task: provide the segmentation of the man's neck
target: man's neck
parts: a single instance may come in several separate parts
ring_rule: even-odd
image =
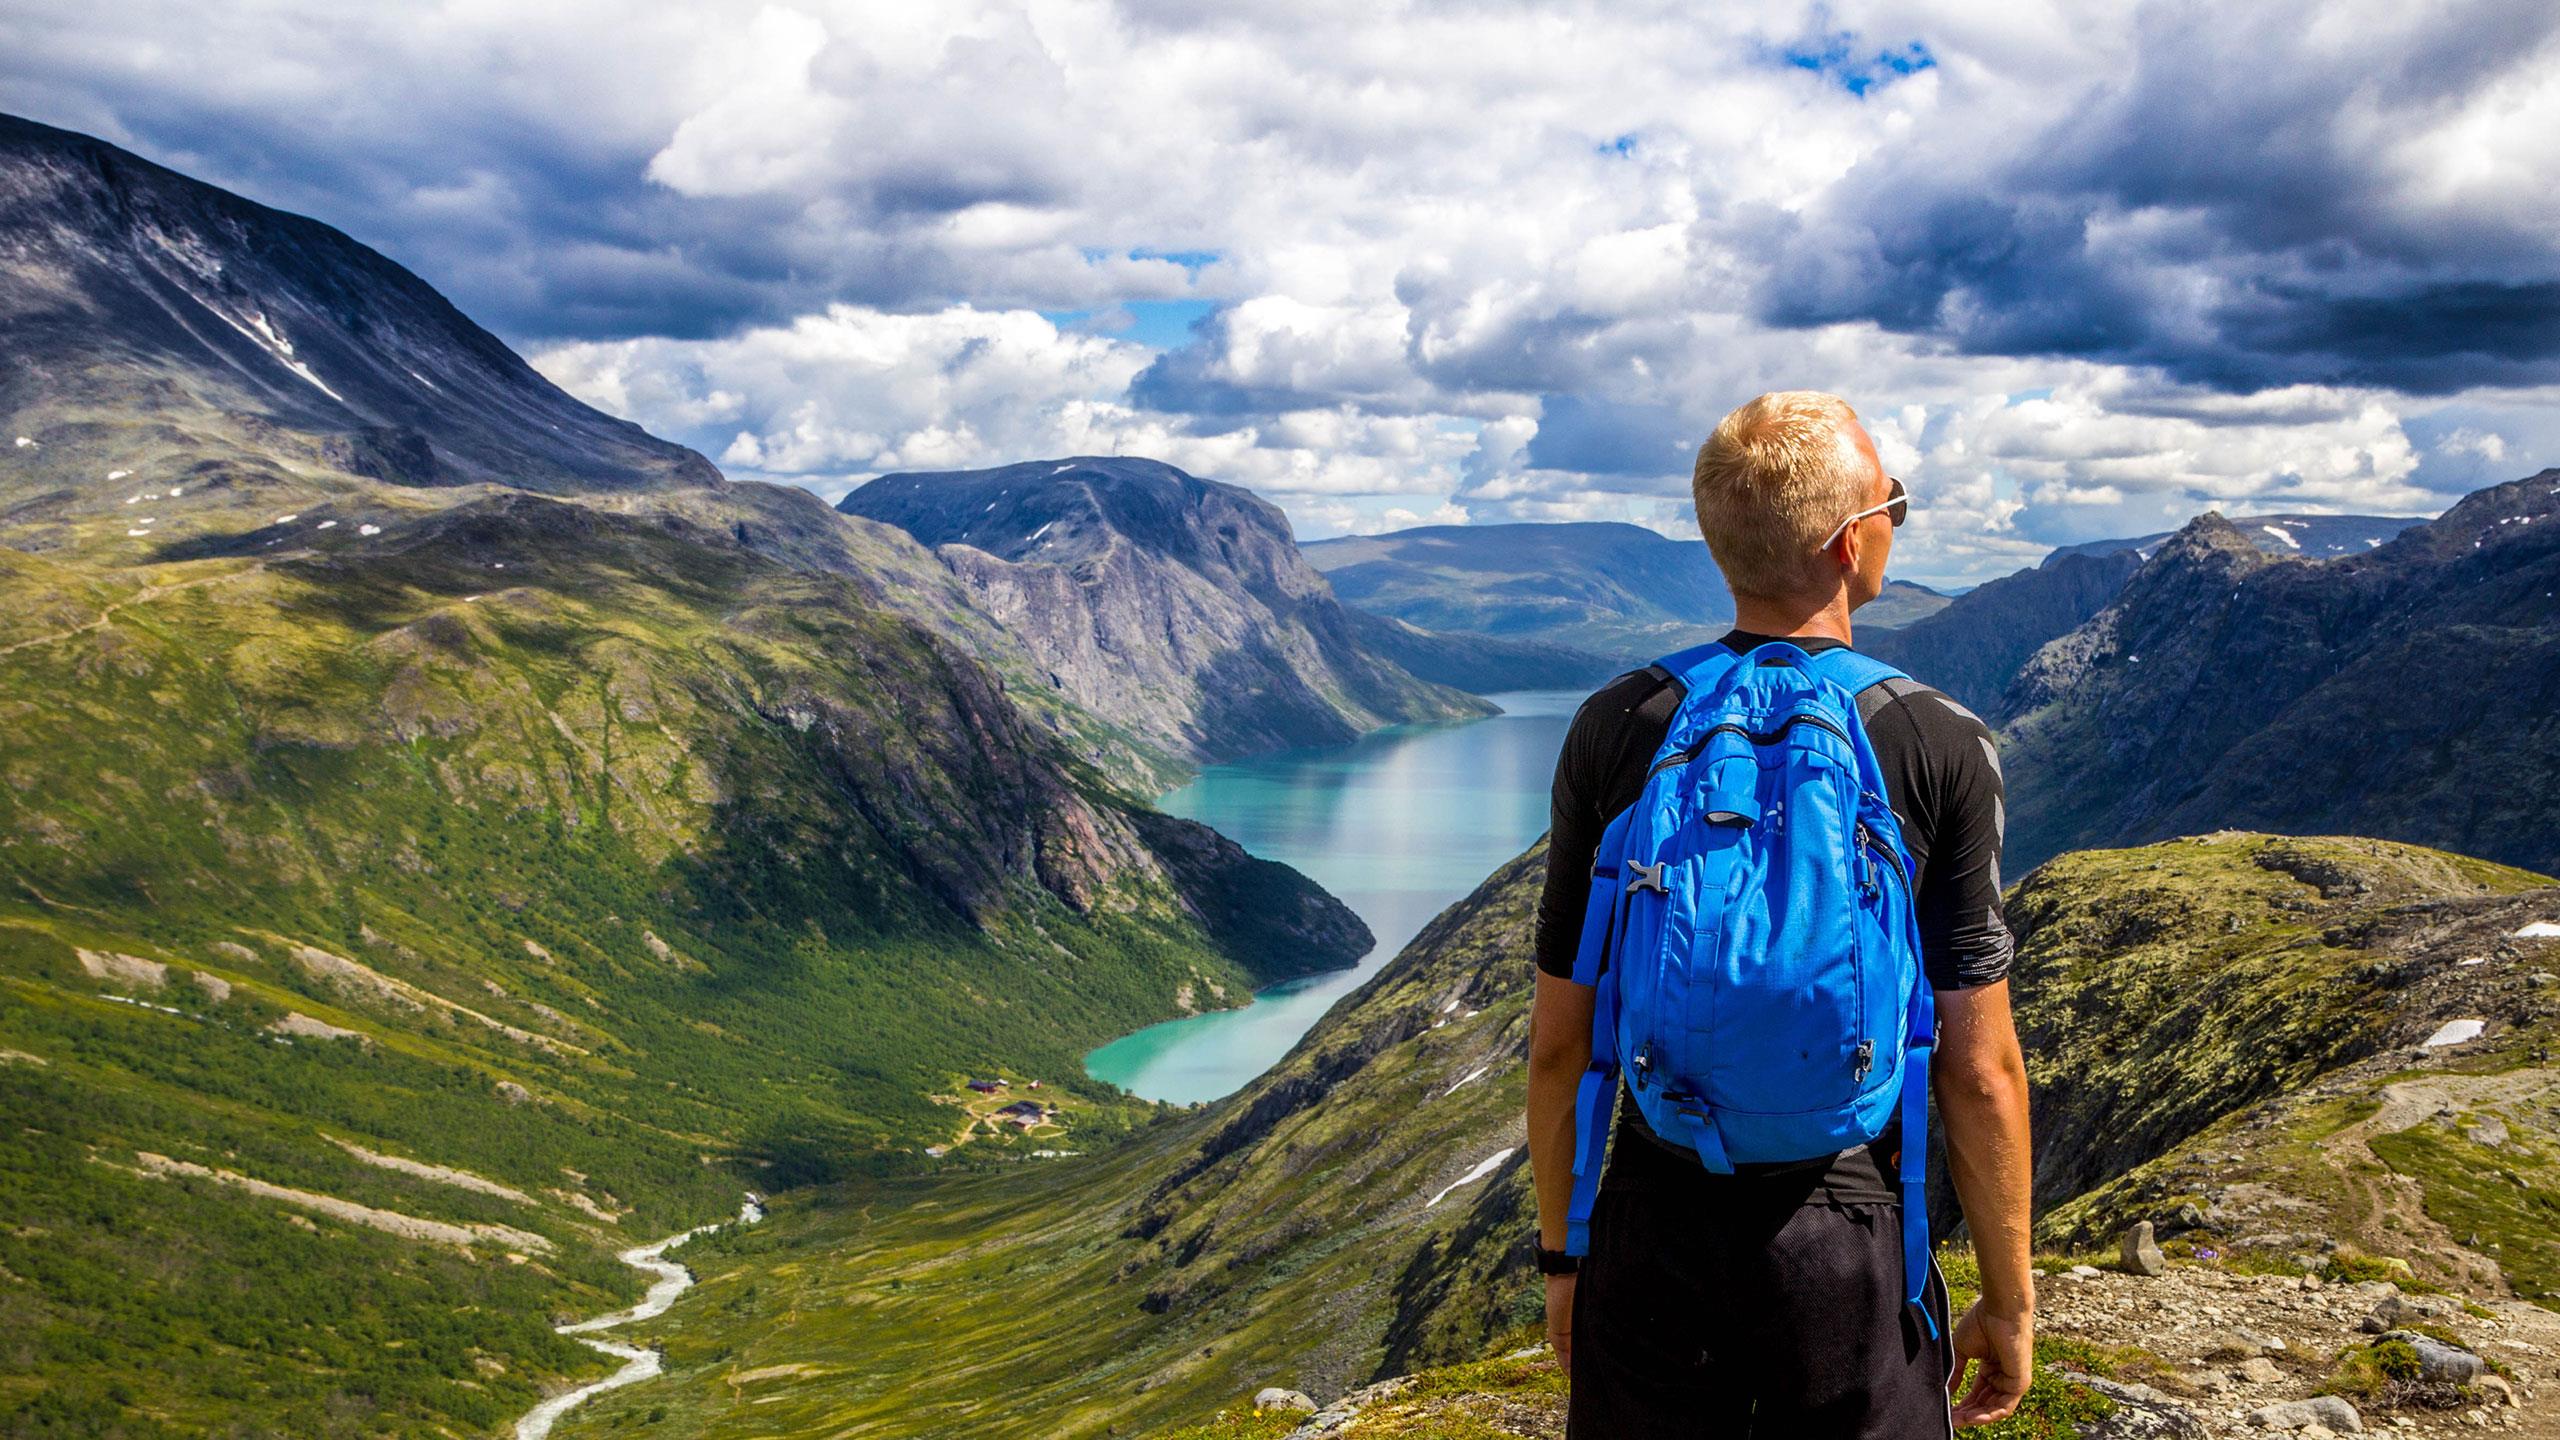
[[[1845,590],[1836,590],[1825,600],[1817,601],[1807,597],[1775,597],[1735,595],[1735,627],[1748,633],[1780,637],[1824,636],[1852,644],[1850,616]]]

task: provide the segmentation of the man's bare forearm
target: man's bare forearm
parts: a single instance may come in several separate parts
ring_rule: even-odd
[[[1590,1037],[1595,991],[1543,972],[1537,977],[1532,1009],[1527,1094],[1527,1143],[1538,1205],[1541,1245],[1554,1251],[1565,1248],[1576,1137],[1574,1107],[1580,1079],[1590,1060]]]
[[[1979,1262],[1986,1302],[1997,1311],[2016,1315],[2032,1308],[2031,1241],[2032,1166],[2026,1077],[2010,1009],[2008,985],[2003,983],[1939,996],[1939,1047],[1933,1063],[1934,1087],[1945,1131],[1951,1174]]]

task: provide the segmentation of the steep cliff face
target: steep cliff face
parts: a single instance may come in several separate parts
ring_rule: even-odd
[[[1087,456],[980,471],[882,476],[842,500],[843,511],[898,526],[933,548],[982,608],[1035,655],[1051,684],[1085,708],[1182,757],[1210,761],[1292,746],[1340,742],[1389,722],[1487,715],[1492,708],[1471,696],[1421,679],[1360,643],[1359,630],[1320,575],[1300,558],[1281,511],[1246,490],[1195,477],[1155,461]]]
[[[2165,543],[2105,610],[2035,654],[2006,698],[2010,852],[2022,868],[2071,846],[2122,843],[2234,825],[2298,832],[2344,831],[2405,839],[2543,869],[2560,865],[2560,829],[2544,792],[2560,751],[2560,489],[2560,470],[2476,492],[2442,516],[2363,554],[2316,563],[2272,559],[2219,515],[2203,515]]]

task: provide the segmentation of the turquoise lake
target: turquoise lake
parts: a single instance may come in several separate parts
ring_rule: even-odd
[[[1530,691],[1489,696],[1505,713],[1469,723],[1393,726],[1344,745],[1279,752],[1211,768],[1157,802],[1162,810],[1211,825],[1256,855],[1292,865],[1343,901],[1371,927],[1378,944],[1353,968],[1293,981],[1259,992],[1249,1006],[1160,1023],[1102,1046],[1085,1057],[1088,1073],[1148,1098],[1181,1104],[1230,1094],[1278,1061],[1329,1007],[1372,975],[1431,919],[1545,832],[1554,759],[1583,691]]]

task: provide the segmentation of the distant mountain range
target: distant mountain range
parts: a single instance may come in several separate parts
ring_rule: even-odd
[[[1301,549],[1351,607],[1441,632],[1536,642],[1588,655],[1603,675],[1724,633],[1732,623],[1731,599],[1704,541],[1674,540],[1644,527],[1612,521],[1420,527],[1371,535],[1302,542]],[[2166,533],[2132,539],[2095,541],[2058,548],[2039,566],[1963,592],[1945,592],[1898,579],[1857,615],[1859,643],[1990,714],[2018,666],[2036,647],[2089,618],[2138,563],[2169,537]],[[2421,520],[2404,517],[2267,515],[2240,521],[2251,541],[2272,554],[2322,558],[2370,549]]]
[[[1285,513],[1242,487],[1205,480],[1147,458],[1077,457],[977,471],[885,475],[858,487],[839,503],[842,511],[900,527],[933,550],[983,609],[1028,649],[1054,685],[1079,705],[1186,761],[1226,759],[1275,748],[1342,742],[1387,722],[1493,714],[1485,701],[1417,677],[1365,643],[1364,632],[1296,548]]]
[[[1381,534],[1303,542],[1300,548],[1346,604],[1440,632],[1545,642],[1600,657],[1604,675],[1721,634],[1733,623],[1731,598],[1703,540],[1674,540],[1644,527],[1614,521],[1418,527]],[[1860,617],[1877,627],[1911,623],[1947,603],[1946,595],[1896,580]]]
[[[2251,543],[2270,554],[2317,559],[2360,553],[2379,546],[2410,526],[2425,523],[2425,517],[2395,517],[2352,515],[2264,514],[2232,518],[2232,522]],[[2128,539],[2103,539],[2059,547],[2049,556],[2106,555],[2135,550],[2145,559],[2176,532],[2166,531]]]

